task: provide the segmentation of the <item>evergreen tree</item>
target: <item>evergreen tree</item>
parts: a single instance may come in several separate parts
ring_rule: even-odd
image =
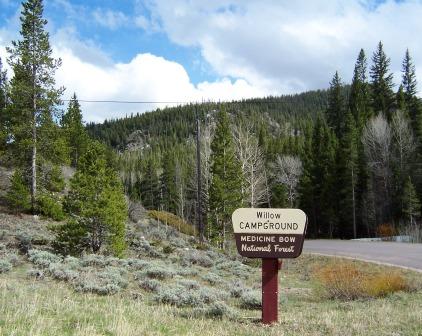
[[[390,60],[386,55],[384,51],[382,42],[380,41],[376,50],[373,55],[372,60],[373,64],[370,70],[372,89],[372,107],[375,113],[383,112],[387,117],[390,121],[395,99],[393,89],[394,86],[393,81],[393,74],[389,72]]]
[[[345,120],[345,110],[343,94],[343,86],[339,75],[337,71],[336,71],[330,84],[329,96],[327,114],[327,123],[334,131],[338,138],[343,131]]]
[[[84,127],[82,119],[82,112],[78,101],[75,92],[69,103],[67,111],[63,116],[62,123],[63,128],[67,146],[69,147],[70,161],[72,166],[77,167],[78,162],[79,158],[83,155],[86,149],[88,142],[88,136]]]
[[[403,192],[403,201],[404,207],[403,211],[409,221],[410,225],[414,224],[421,214],[421,204],[416,192],[415,188],[412,183],[409,176],[405,184]]]
[[[312,145],[312,164],[310,174],[310,183],[312,190],[313,199],[312,212],[315,236],[333,237],[336,233],[338,220],[336,213],[337,194],[332,191],[335,190],[334,178],[336,171],[336,148],[337,144],[336,137],[327,125],[323,118],[319,116],[316,122],[313,134]]]
[[[165,211],[177,214],[178,196],[176,184],[176,165],[173,156],[170,152],[165,152],[163,159],[163,172],[161,176],[162,201],[162,205]]]
[[[70,190],[65,200],[65,208],[73,220],[57,229],[57,246],[64,246],[69,250],[78,250],[72,243],[97,254],[105,243],[108,251],[117,256],[122,256],[126,247],[125,242],[125,223],[127,216],[127,207],[120,179],[116,171],[107,165],[105,149],[101,144],[94,142],[89,145],[85,154],[81,157],[75,174],[70,181]]]
[[[12,126],[13,143],[15,150],[15,156],[25,168],[30,167],[31,202],[32,210],[35,211],[35,207],[37,192],[37,165],[41,157],[49,157],[54,150],[56,144],[49,139],[42,139],[42,136],[58,135],[56,131],[50,132],[54,122],[53,114],[58,111],[54,109],[60,102],[61,89],[54,89],[55,82],[54,77],[55,70],[60,66],[60,60],[53,59],[49,39],[49,35],[45,30],[46,21],[43,17],[43,5],[42,0],[27,0],[22,4],[23,8],[20,19],[21,23],[21,40],[12,42],[12,47],[7,49],[10,56],[8,60],[13,70],[14,76],[11,81],[10,105]]]
[[[231,216],[235,209],[242,205],[242,173],[239,162],[236,158],[234,146],[230,127],[230,123],[228,115],[223,106],[218,113],[215,134],[211,144],[211,167],[212,179],[210,187],[210,206],[212,225],[213,239],[220,243],[223,248],[225,248],[226,234],[231,220]]]
[[[349,99],[349,107],[351,112],[355,119],[357,126],[361,129],[370,115],[370,111],[369,92],[367,80],[367,62],[365,53],[363,49],[361,49],[358,56],[355,66],[354,71],[351,87]]]
[[[142,203],[145,208],[150,210],[159,208],[161,202],[160,187],[160,180],[158,174],[158,170],[157,165],[153,157],[151,155],[147,160],[146,167],[145,167],[139,188],[140,188],[141,199]]]
[[[337,171],[336,178],[338,194],[338,206],[339,224],[339,234],[341,238],[357,237],[356,185],[357,181],[358,138],[357,130],[355,124],[355,119],[349,111],[346,116],[346,122],[344,131],[340,139],[337,154]]]
[[[18,168],[14,173],[11,178],[11,185],[9,190],[6,196],[6,200],[8,201],[9,206],[13,211],[16,215],[20,212],[30,210],[30,194],[26,182],[23,177],[22,173]]]
[[[411,121],[412,128],[420,143],[422,140],[422,109],[421,105],[417,96],[417,88],[416,69],[411,57],[408,49],[407,48],[404,59],[402,63],[402,78],[403,98],[404,102],[402,104]]]
[[[400,85],[398,90],[396,94],[396,108],[406,113],[407,115],[408,111],[406,105],[405,95],[403,89],[403,85]]]

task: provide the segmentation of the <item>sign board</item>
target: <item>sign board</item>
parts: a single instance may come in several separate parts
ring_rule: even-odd
[[[271,208],[267,209],[253,208],[241,208],[236,210],[232,215],[233,228],[237,247],[239,254],[245,257],[254,258],[296,258],[301,254],[307,225],[307,218],[305,213],[299,209],[279,209]]]

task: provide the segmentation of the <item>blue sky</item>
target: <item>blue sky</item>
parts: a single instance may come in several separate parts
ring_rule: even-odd
[[[209,100],[225,100],[295,93],[313,89],[326,88],[334,72],[338,70],[344,81],[349,83],[360,48],[364,48],[369,61],[378,41],[382,40],[387,54],[391,59],[391,69],[398,85],[400,78],[400,67],[405,51],[408,47],[417,68],[418,77],[422,77],[422,46],[418,40],[422,33],[422,2],[418,0],[401,1],[339,0],[230,0],[170,0],[44,0],[46,17],[55,55],[62,58],[63,64],[56,77],[57,84],[66,86],[65,100],[75,91],[80,99],[102,100],[194,101]],[[7,56],[5,49],[12,39],[18,39],[20,0],[0,0],[0,57],[4,60]],[[83,104],[84,116],[86,121],[98,121],[131,113],[141,112],[163,105],[103,105]]]

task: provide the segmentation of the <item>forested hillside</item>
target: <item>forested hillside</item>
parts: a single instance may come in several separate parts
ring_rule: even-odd
[[[120,165],[126,191],[133,199],[140,199],[147,208],[156,208],[172,212],[192,222],[197,222],[196,210],[195,112],[198,112],[201,123],[201,151],[203,220],[208,224],[207,237],[219,241],[224,240],[224,231],[230,227],[230,212],[238,206],[270,207],[301,207],[309,216],[308,235],[312,237],[337,237],[344,238],[402,234],[412,234],[418,239],[422,182],[420,172],[421,156],[422,116],[421,103],[418,97],[415,70],[409,51],[404,51],[401,84],[398,88],[393,84],[393,76],[389,69],[390,61],[380,41],[368,62],[364,49],[360,51],[353,72],[353,81],[349,84],[343,83],[339,74],[335,73],[327,90],[309,92],[290,96],[273,97],[227,103],[210,103],[169,108],[99,124],[88,124],[89,133],[119,151]],[[221,176],[221,166],[226,169]]]
[[[203,103],[196,105],[187,105],[170,108],[158,109],[154,111],[114,120],[108,120],[100,124],[91,123],[86,126],[90,135],[115,148],[121,150],[130,142],[132,132],[141,130],[143,134],[148,135],[149,141],[155,144],[162,144],[168,141],[173,142],[182,142],[195,133],[195,113],[198,112],[200,119],[205,120],[208,115],[219,108],[219,103]],[[282,124],[298,118],[310,117],[314,118],[317,114],[326,110],[328,102],[328,90],[319,90],[293,95],[243,100],[224,104],[234,114],[242,114],[241,118],[246,118],[252,121],[261,123],[267,119],[269,125],[266,127],[271,127],[271,121]]]

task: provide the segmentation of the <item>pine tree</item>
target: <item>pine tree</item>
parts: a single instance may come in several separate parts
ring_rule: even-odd
[[[84,249],[95,253],[99,252],[103,245],[107,245],[107,250],[117,256],[122,256],[126,247],[125,242],[125,223],[127,216],[127,207],[120,179],[116,171],[107,165],[106,155],[104,146],[97,142],[93,142],[89,145],[85,154],[81,157],[75,174],[70,181],[70,190],[65,200],[65,207],[72,219],[69,223],[65,224],[57,230],[57,246],[64,246],[73,251],[78,250],[72,244],[83,246]],[[74,236],[70,236],[73,231]]]
[[[62,125],[64,132],[66,143],[69,149],[70,160],[72,167],[77,167],[79,159],[84,153],[88,144],[88,136],[82,121],[82,112],[77,98],[75,92],[69,103],[67,111],[63,116],[62,121]]]
[[[340,136],[343,130],[345,121],[345,111],[344,100],[342,90],[343,85],[340,77],[337,71],[336,71],[330,84],[329,96],[327,114],[327,121],[328,125],[332,128],[337,136]]]
[[[147,160],[146,167],[145,167],[139,188],[140,188],[141,199],[143,206],[147,209],[151,210],[159,208],[161,202],[160,187],[160,179],[158,175],[158,169],[157,164],[151,155]]]
[[[358,56],[355,66],[354,71],[351,87],[349,99],[349,107],[351,112],[355,119],[357,126],[361,129],[370,115],[370,109],[369,92],[367,80],[367,62],[365,53],[363,49],[361,49]]]
[[[230,127],[230,123],[228,115],[223,106],[218,113],[215,134],[211,144],[211,167],[212,179],[210,187],[210,206],[213,235],[213,239],[218,242],[225,249],[226,236],[233,211],[242,205],[242,173],[239,162],[236,158],[234,146]]]
[[[403,192],[403,201],[404,207],[403,211],[409,221],[411,225],[415,223],[417,219],[421,216],[421,204],[416,192],[415,188],[412,183],[409,176],[405,184]]]
[[[408,49],[407,48],[404,59],[402,63],[402,82],[404,106],[406,112],[410,118],[411,122],[412,128],[419,141],[422,142],[422,107],[417,96],[417,88],[416,69],[411,57]]]
[[[54,89],[55,82],[54,77],[55,70],[60,66],[60,60],[53,59],[49,39],[49,34],[44,30],[47,22],[43,17],[43,5],[42,0],[27,0],[22,4],[23,8],[20,19],[21,23],[21,40],[12,42],[12,47],[6,49],[10,55],[8,60],[14,72],[14,76],[11,81],[10,108],[12,115],[12,131],[14,142],[15,156],[25,168],[30,168],[31,202],[32,210],[35,211],[37,191],[37,166],[41,157],[49,157],[54,149],[55,144],[51,138],[42,140],[41,136],[57,136],[56,130],[50,131],[53,124],[55,108],[60,102],[61,89]]]
[[[163,172],[161,176],[162,203],[164,210],[176,214],[177,212],[178,196],[176,184],[176,166],[175,161],[171,152],[166,152],[163,157]]]
[[[357,237],[357,218],[356,195],[357,171],[358,147],[358,136],[354,118],[349,111],[346,116],[346,122],[344,131],[340,139],[337,154],[337,168],[336,181],[337,185],[339,206],[338,210],[340,227],[339,228],[340,237],[344,238]]]
[[[337,144],[336,137],[327,125],[323,118],[319,116],[316,122],[313,134],[312,143],[312,165],[309,175],[313,198],[312,212],[315,234],[317,236],[333,237],[336,233],[338,220],[336,213],[337,196],[333,191],[335,188],[334,180],[336,169],[336,158],[335,156]]]
[[[6,199],[10,207],[16,215],[20,212],[26,211],[30,209],[30,194],[26,183],[21,172],[18,168],[14,173],[11,178],[11,185],[9,190],[6,196]]]
[[[389,71],[390,62],[390,58],[387,57],[384,51],[382,42],[380,41],[376,50],[373,55],[372,60],[373,64],[370,70],[372,89],[371,91],[372,95],[372,107],[375,113],[383,112],[386,116],[390,121],[395,99],[393,88],[394,87],[393,80],[393,74]]]

